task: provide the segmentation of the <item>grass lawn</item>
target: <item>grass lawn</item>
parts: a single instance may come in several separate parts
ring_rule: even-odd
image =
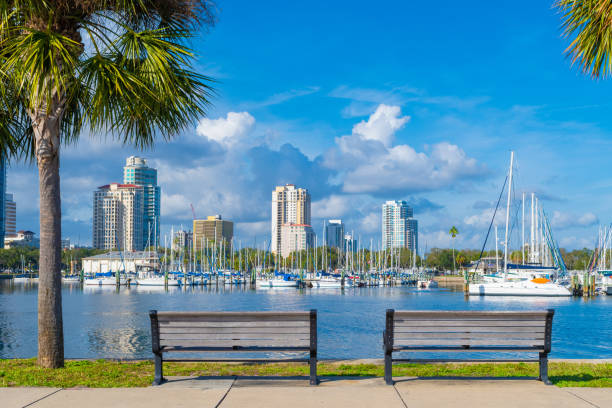
[[[55,370],[38,368],[35,359],[0,359],[0,387],[15,386],[46,386],[67,388],[78,387],[106,388],[111,387],[146,387],[152,383],[154,367],[152,361],[124,362],[106,360],[88,361],[66,361],[65,368]],[[394,364],[393,376],[441,377],[537,377],[538,367],[536,363],[505,363],[453,364]],[[306,364],[287,363],[275,364],[180,363],[164,363],[164,376],[308,376],[308,368]],[[549,377],[553,384],[562,387],[612,387],[612,363],[585,363],[551,362],[549,366]],[[382,377],[384,370],[382,365],[372,364],[322,362],[318,363],[318,376],[368,376]]]

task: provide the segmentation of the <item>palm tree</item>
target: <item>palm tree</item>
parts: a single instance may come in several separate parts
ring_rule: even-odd
[[[455,253],[455,247],[454,240],[459,233],[458,229],[454,226],[453,225],[449,231],[449,233],[452,239],[453,245],[452,250],[453,248],[453,272],[457,271],[456,270]]]
[[[566,51],[567,55],[571,58],[572,64],[577,64],[584,73],[589,75],[593,78],[605,78],[612,75],[612,2],[608,0],[557,0],[555,6],[562,15],[563,36],[572,40]]]
[[[214,8],[210,0],[3,0],[0,4],[0,68],[2,100],[0,111],[3,121],[0,130],[2,153],[13,159],[36,160],[39,176],[40,210],[40,277],[38,293],[38,362],[42,367],[62,367],[64,360],[60,270],[61,255],[60,152],[60,145],[76,142],[83,129],[107,133],[112,137],[140,148],[151,147],[157,138],[168,140],[203,115],[211,97],[210,78],[194,72],[191,65],[192,54],[186,43],[200,26],[209,27],[214,23]]]

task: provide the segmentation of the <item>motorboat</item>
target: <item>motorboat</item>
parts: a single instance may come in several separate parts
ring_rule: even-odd
[[[62,282],[67,283],[80,283],[81,281],[81,280],[80,276],[76,275],[70,275],[62,277]]]
[[[571,296],[571,292],[565,287],[545,278],[536,278],[530,280],[493,282],[485,283],[474,283],[469,285],[469,295],[506,296],[539,296],[552,297]]]
[[[417,281],[417,287],[421,289],[427,289],[438,288],[438,282],[432,279],[430,280],[421,280]]]

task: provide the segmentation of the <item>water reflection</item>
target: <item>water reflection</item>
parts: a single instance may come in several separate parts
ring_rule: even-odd
[[[318,310],[320,357],[325,358],[382,358],[381,340],[385,309],[390,308],[409,310],[522,310],[554,308],[556,312],[553,328],[553,357],[612,358],[612,314],[608,311],[612,304],[612,297],[601,296],[593,299],[563,298],[464,297],[460,287],[426,290],[404,287],[330,288],[308,289],[282,288],[254,289],[242,286],[144,287],[85,286],[67,283],[62,286],[66,356],[76,358],[151,358],[148,310],[307,310],[314,308]],[[31,357],[36,355],[37,295],[38,284],[0,282],[0,357]]]

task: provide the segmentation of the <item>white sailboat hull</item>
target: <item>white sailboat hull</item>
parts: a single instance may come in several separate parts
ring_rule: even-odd
[[[117,281],[115,277],[105,277],[103,278],[93,278],[85,279],[84,284],[88,286],[104,286],[117,285]],[[126,279],[122,277],[121,277],[119,281],[119,285],[126,285],[127,283]]]
[[[331,279],[319,279],[321,280],[316,280],[312,281],[313,285],[313,287],[320,288],[341,288],[342,286],[341,280]]]
[[[552,283],[544,283],[540,284],[529,281],[523,281],[521,282],[511,282],[489,283],[469,284],[469,294],[477,296],[533,296],[554,297],[571,296],[570,290],[560,285]]]
[[[299,282],[290,280],[288,281],[281,279],[271,279],[269,280],[257,280],[256,285],[258,287],[264,288],[267,287],[297,287]]]
[[[166,286],[165,277],[151,277],[149,278],[139,278],[136,283],[140,286]],[[180,286],[180,281],[176,279],[168,278],[167,286]]]

